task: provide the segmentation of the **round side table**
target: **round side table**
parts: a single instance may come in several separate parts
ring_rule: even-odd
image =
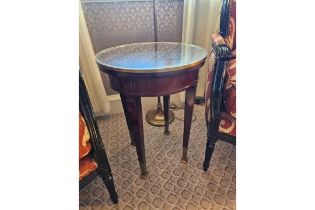
[[[164,133],[169,133],[169,103],[170,95],[186,90],[185,99],[184,130],[183,135],[183,152],[181,161],[187,164],[187,154],[194,102],[199,69],[204,65],[207,55],[207,51],[199,46],[183,43],[161,42],[150,42],[146,43],[138,43],[123,45],[106,49],[100,52],[96,56],[96,60],[100,70],[109,75],[110,84],[113,89],[120,93],[122,103],[131,139],[131,144],[135,145],[141,171],[140,178],[145,178],[147,174],[146,166],[144,141],[141,97],[146,97],[163,96],[165,124]]]

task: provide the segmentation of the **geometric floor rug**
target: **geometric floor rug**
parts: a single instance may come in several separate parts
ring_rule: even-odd
[[[80,206],[80,210],[113,209],[130,210],[134,209],[139,210],[145,209],[186,210],[202,209],[225,210],[235,210],[236,202],[236,160],[236,149],[233,145],[220,141],[217,142],[208,171],[204,173],[202,166],[206,141],[206,129],[203,105],[194,105],[194,115],[191,129],[187,164],[180,163],[182,152],[183,122],[183,109],[174,111],[176,117],[174,121],[170,126],[170,136],[163,135],[163,128],[150,126],[144,119],[145,154],[146,156],[147,167],[149,174],[145,180],[139,178],[140,172],[135,147],[131,146],[129,134],[124,115],[123,113],[111,115],[109,119],[98,120],[98,124],[112,171],[116,189],[119,197],[119,203],[115,205],[110,201],[108,191],[99,176],[79,192],[79,198]],[[144,117],[147,110],[143,110]]]

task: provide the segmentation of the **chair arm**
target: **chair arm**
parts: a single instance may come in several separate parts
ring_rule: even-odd
[[[210,96],[211,100],[210,110],[210,118],[212,122],[210,126],[211,127],[213,126],[218,128],[220,119],[221,107],[224,88],[225,68],[226,62],[234,58],[235,58],[235,54],[233,54],[231,50],[227,44],[226,43],[223,37],[218,34],[213,34],[212,37],[212,52],[215,56],[215,60],[213,68],[212,81]]]
[[[223,61],[228,61],[235,58],[235,54],[234,54],[226,43],[223,37],[218,34],[213,34],[212,37],[212,50],[216,57],[216,59]]]

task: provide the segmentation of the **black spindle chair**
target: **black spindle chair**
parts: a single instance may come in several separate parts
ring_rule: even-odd
[[[79,106],[80,112],[83,117],[88,129],[90,137],[90,142],[92,146],[91,154],[93,158],[97,164],[97,169],[93,171],[86,176],[79,182],[79,186],[80,190],[94,179],[98,175],[100,175],[110,195],[110,197],[113,203],[118,203],[118,197],[115,188],[110,166],[108,160],[104,147],[101,136],[99,132],[98,126],[95,119],[93,109],[91,105],[87,90],[81,75],[80,74],[79,81]]]

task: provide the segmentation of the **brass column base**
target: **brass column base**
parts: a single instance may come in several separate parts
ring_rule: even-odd
[[[145,118],[148,123],[153,126],[161,127],[165,125],[164,117],[164,113],[162,109],[150,109],[146,114]],[[170,109],[169,112],[169,124],[171,124],[174,120],[174,115],[172,111]]]

